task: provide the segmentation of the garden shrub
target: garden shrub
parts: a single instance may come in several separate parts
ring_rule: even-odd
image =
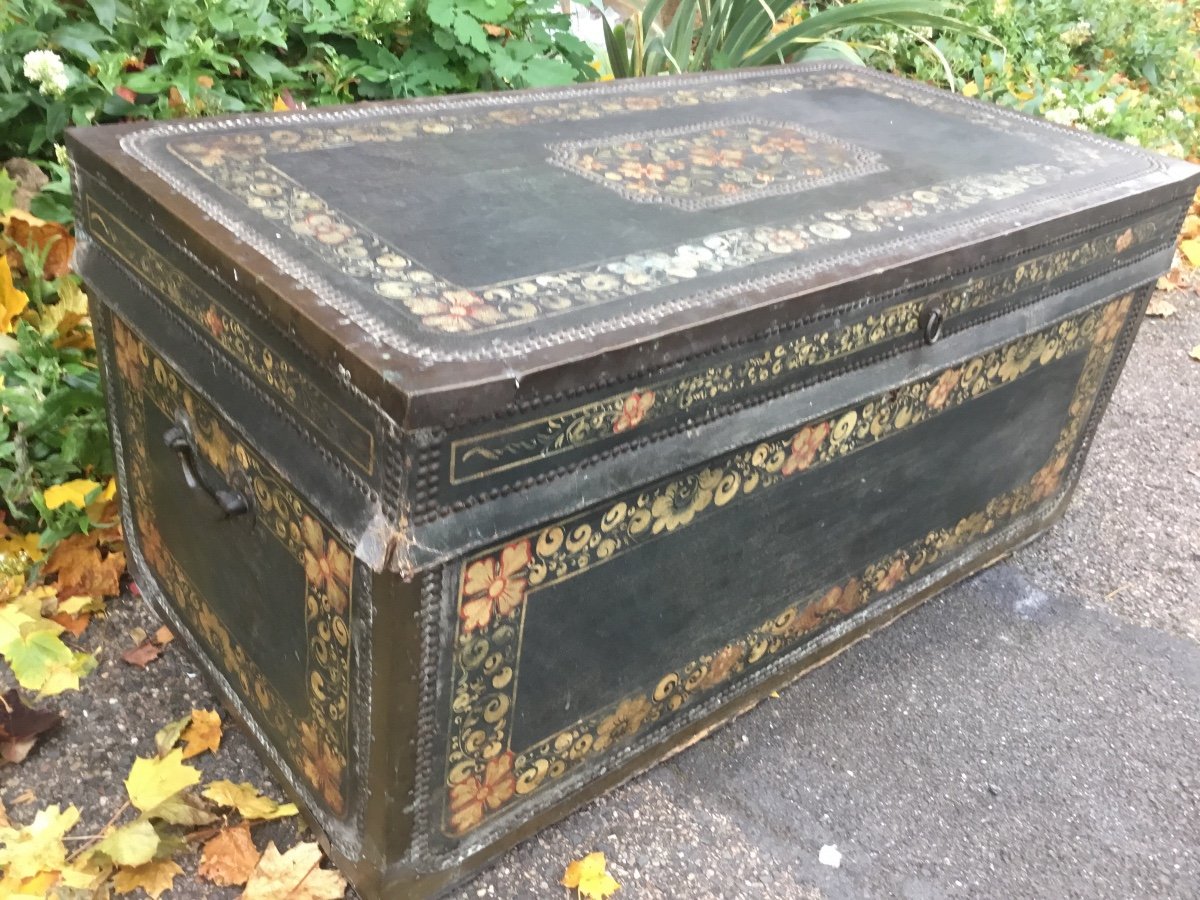
[[[34,157],[56,175],[57,198],[65,204],[63,161],[53,151],[66,127],[131,118],[156,118],[269,109],[281,95],[314,104],[565,83],[591,77],[592,50],[566,31],[569,21],[553,0],[146,0],[9,0],[0,9],[0,159]],[[45,197],[41,215],[55,213]]]
[[[1042,115],[1061,124],[1078,126],[1177,156],[1200,156],[1200,39],[1194,12],[1174,0],[1151,0],[1136,6],[1112,0],[978,0],[962,10],[961,18],[993,33],[1004,49],[969,36],[917,32],[926,43],[899,40],[894,32],[864,29],[857,36],[875,48],[861,53],[869,64],[963,90],[995,102]]]

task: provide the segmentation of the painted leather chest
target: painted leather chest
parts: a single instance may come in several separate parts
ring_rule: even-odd
[[[228,702],[245,720],[341,866],[367,895],[421,896],[441,890],[573,806],[668,753],[809,666],[1046,527],[1062,509],[1198,178],[1190,166],[850,66],[817,65],[545,91],[80,131],[70,139],[78,193],[80,264],[96,308],[137,583],[186,639]]]

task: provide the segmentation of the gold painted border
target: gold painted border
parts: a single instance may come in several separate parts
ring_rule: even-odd
[[[261,456],[227,430],[223,419],[185,385],[179,375],[159,357],[117,316],[111,315],[114,351],[123,398],[122,433],[127,454],[128,485],[141,551],[157,580],[168,588],[174,607],[226,677],[236,686],[243,701],[282,737],[292,766],[335,817],[345,817],[348,780],[353,553]],[[172,420],[182,410],[190,417],[201,455],[228,479],[237,473],[247,481],[254,495],[256,526],[264,528],[290,552],[305,572],[306,588],[301,601],[308,633],[306,691],[309,707],[302,717],[286,702],[210,606],[165,543],[155,521],[144,404],[150,402]]]
[[[872,201],[859,208],[834,210],[799,221],[712,234],[692,243],[598,261],[583,268],[551,272],[475,287],[459,286],[437,275],[277,169],[265,156],[372,143],[394,142],[497,127],[518,127],[538,121],[586,121],[613,115],[813,90],[852,88],[947,113],[993,131],[1012,131],[1012,117],[986,107],[962,103],[940,92],[918,90],[901,83],[883,82],[852,70],[793,72],[767,79],[676,90],[659,95],[598,93],[589,99],[555,100],[528,106],[329,124],[319,127],[291,126],[284,116],[276,130],[188,136],[167,145],[167,152],[205,180],[230,193],[276,229],[287,227],[316,257],[346,277],[369,280],[375,293],[397,303],[423,328],[442,335],[495,330],[689,281],[711,271],[728,271],[794,255],[814,246],[836,244],[858,231],[896,229],[935,210],[970,209],[989,201],[1038,190],[1073,173],[1094,172],[1103,160],[1097,148],[1076,141],[1062,147],[1059,165],[1018,165],[1002,172],[959,178]]]
[[[1157,218],[1142,220],[1116,234],[1116,229],[1073,246],[1021,260],[1000,271],[945,288],[888,307],[856,323],[788,340],[728,363],[672,379],[662,379],[560,412],[450,442],[448,450],[450,484],[459,485],[522,467],[632,431],[744,389],[765,389],[802,369],[819,366],[893,340],[918,335],[920,311],[929,304],[939,304],[948,320],[984,306],[1034,284],[1047,284],[1102,260],[1136,255],[1174,228],[1175,212]],[[459,466],[473,456],[494,461],[492,466],[462,477]]]
[[[365,438],[366,454],[365,459],[349,448],[332,442],[327,445],[369,476],[374,470],[375,442],[373,430],[355,418],[302,372],[272,351],[232,313],[124,224],[121,217],[106,209],[92,197],[84,195],[84,217],[89,235],[110,252],[178,311],[209,335],[218,346],[245,366],[245,371],[259,384],[280,398],[295,415],[313,426],[315,434],[327,435],[326,424],[313,418],[309,410],[319,410],[356,430]]]
[[[461,564],[458,588],[458,628],[453,647],[449,730],[441,823],[445,835],[458,838],[474,830],[519,798],[530,794],[572,770],[593,754],[625,746],[643,727],[726,684],[730,678],[763,659],[789,651],[825,627],[850,616],[974,540],[987,534],[1056,495],[1100,390],[1119,335],[1132,306],[1131,293],[1055,325],[801,429],[791,437],[767,441],[734,454],[708,468],[614,503],[603,513],[582,514],[481,552]],[[649,691],[631,695],[520,751],[511,747],[511,721],[515,703],[524,619],[529,599],[536,591],[618,557],[632,547],[683,528],[745,494],[780,483],[792,474],[829,463],[1022,377],[1031,370],[1080,351],[1087,355],[1061,431],[1049,459],[1028,482],[993,499],[985,508],[875,562],[845,581],[800,599],[745,636],[668,673]]]

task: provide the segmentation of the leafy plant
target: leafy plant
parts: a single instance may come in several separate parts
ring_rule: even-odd
[[[797,16],[794,0],[683,0],[668,21],[663,22],[665,0],[653,0],[615,29],[604,23],[606,50],[613,75],[618,78],[665,73],[735,68],[832,57],[862,63],[855,46],[837,36],[861,26],[878,26],[908,33],[917,26],[967,34],[983,41],[995,41],[987,32],[949,14],[956,8],[938,0],[863,0],[845,5],[831,6],[807,16]]]
[[[1200,21],[1181,2],[1156,2],[1131,15],[1129,4],[1114,0],[1041,0],[1036,4],[1015,4],[1009,0],[970,3],[962,12],[963,20],[996,36],[1003,50],[968,33],[922,33],[929,46],[902,40],[891,31],[867,26],[853,32],[867,64],[949,86],[1000,104],[1042,114],[1062,124],[1085,128],[1179,156],[1200,156]]]
[[[550,0],[139,0],[11,0],[0,6],[0,158],[34,157],[53,177],[34,213],[61,222],[70,208],[66,174],[55,148],[67,126],[113,121],[271,109],[282,94],[296,103],[314,104],[565,83],[594,77],[591,50],[568,32],[569,18]]]

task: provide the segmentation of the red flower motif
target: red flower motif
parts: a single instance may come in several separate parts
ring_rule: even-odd
[[[483,326],[495,324],[504,318],[498,310],[470,291],[462,290],[444,291],[440,298],[424,297],[416,298],[407,304],[413,312],[422,316],[425,325],[449,332],[464,332]]]
[[[498,557],[489,557],[473,562],[468,566],[464,580],[460,613],[463,633],[488,626],[493,614],[510,615],[524,600],[526,595],[528,569],[532,562],[531,542],[527,539],[504,547]]]
[[[513,770],[514,753],[507,751],[488,762],[481,776],[468,776],[450,787],[451,824],[457,834],[463,834],[475,827],[481,822],[486,811],[494,811],[512,798],[515,793],[516,782]]]
[[[220,339],[225,327],[219,313],[215,308],[210,306],[204,314],[203,319],[205,324],[214,337]]]
[[[641,422],[655,401],[655,395],[653,391],[633,391],[625,400],[621,410],[613,422],[612,427],[613,433],[620,433],[635,427]]]
[[[1032,492],[1032,498],[1034,502],[1042,500],[1054,493],[1059,486],[1067,460],[1066,454],[1057,457],[1037,472],[1033,477],[1031,482]]]
[[[933,410],[939,410],[944,407],[949,398],[951,393],[960,380],[960,370],[956,368],[944,372],[931,390],[926,401],[928,407]]]
[[[807,468],[811,465],[831,429],[829,422],[822,422],[817,424],[807,426],[795,435],[792,441],[790,454],[784,463],[782,471],[785,476],[789,475]]]

